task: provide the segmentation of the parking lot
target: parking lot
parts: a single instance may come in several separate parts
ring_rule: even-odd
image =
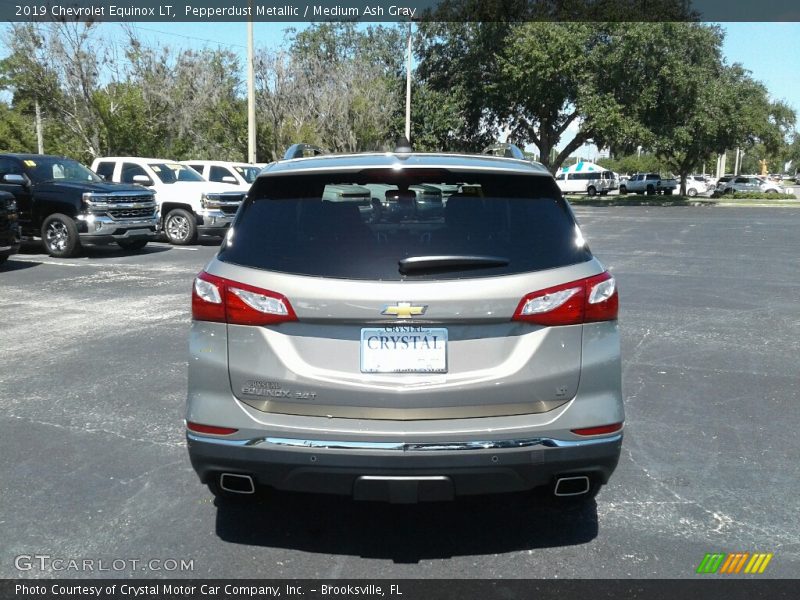
[[[627,421],[621,462],[609,485],[583,512],[558,512],[532,504],[526,495],[469,498],[448,504],[392,505],[357,503],[345,498],[276,494],[255,505],[217,504],[191,471],[185,447],[183,425],[191,280],[216,251],[215,241],[185,248],[153,243],[136,255],[125,255],[113,247],[93,249],[72,260],[51,259],[31,244],[0,269],[0,538],[0,577],[93,576],[89,573],[15,569],[15,556],[40,553],[63,558],[193,560],[192,571],[121,570],[113,576],[242,577],[288,578],[384,577],[457,578],[692,577],[705,552],[773,552],[766,576],[795,577],[800,570],[800,527],[797,520],[797,483],[800,478],[800,389],[798,385],[800,269],[800,209],[655,207],[579,208],[575,210],[593,251],[618,277]]]

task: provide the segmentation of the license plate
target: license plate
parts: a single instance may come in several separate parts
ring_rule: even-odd
[[[447,373],[447,347],[448,333],[446,328],[429,328],[410,326],[388,326],[379,328],[365,328],[361,330],[360,357],[361,371],[367,373]]]

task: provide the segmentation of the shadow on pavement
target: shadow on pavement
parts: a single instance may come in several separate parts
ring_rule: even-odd
[[[0,272],[6,272],[22,270],[34,267],[43,264],[40,262],[29,261],[25,260],[25,261],[14,260],[14,255],[12,255],[6,262],[0,265]]]
[[[427,559],[504,553],[530,549],[585,544],[598,535],[597,503],[589,501],[579,510],[560,510],[536,503],[532,494],[507,494],[462,498],[453,502],[404,505],[358,502],[344,497],[271,492],[264,497],[248,502],[217,499],[216,532],[223,541],[240,544],[290,549],[319,553],[389,559],[396,563],[412,564]]]

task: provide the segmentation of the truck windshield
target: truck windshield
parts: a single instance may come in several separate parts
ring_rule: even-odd
[[[194,182],[201,182],[206,180],[193,169],[177,163],[152,163],[148,165],[155,173],[162,183],[168,184],[187,181]]]
[[[258,167],[241,165],[237,165],[233,167],[244,179],[248,183],[253,183],[261,170]]]
[[[102,179],[86,167],[74,160],[61,157],[53,157],[37,156],[37,157],[23,160],[24,169],[29,178],[36,183],[51,181],[92,182],[101,182]]]

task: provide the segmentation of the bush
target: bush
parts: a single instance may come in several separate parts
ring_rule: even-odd
[[[769,193],[758,192],[735,192],[731,194],[723,194],[720,198],[745,199],[755,199],[764,200],[762,199],[774,200],[797,199],[796,194]]]

